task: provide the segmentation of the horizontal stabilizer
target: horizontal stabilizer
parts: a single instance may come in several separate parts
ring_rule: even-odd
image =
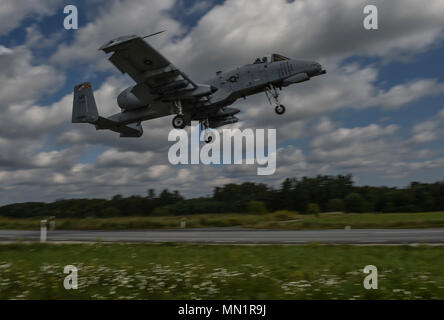
[[[143,129],[140,123],[127,125],[119,125],[118,123],[106,118],[101,117],[100,116],[98,120],[95,124],[97,130],[110,130],[115,132],[120,133],[120,137],[141,137],[143,134]]]

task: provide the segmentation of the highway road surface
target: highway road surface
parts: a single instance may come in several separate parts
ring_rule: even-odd
[[[78,242],[92,242],[96,241],[109,242],[136,242],[159,243],[163,242],[198,243],[223,243],[270,244],[274,243],[291,244],[316,243],[347,244],[397,244],[420,243],[444,243],[444,228],[438,229],[375,229],[335,230],[306,230],[302,231],[296,230],[253,230],[238,228],[216,228],[212,229],[153,230],[117,231],[48,231],[48,241],[61,242],[67,241]],[[40,231],[35,231],[0,230],[0,241],[39,241]]]

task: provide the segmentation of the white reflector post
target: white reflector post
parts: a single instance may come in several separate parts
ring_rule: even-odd
[[[40,241],[41,242],[46,242],[47,238],[47,220],[41,220]]]
[[[185,217],[181,219],[180,226],[181,229],[185,229],[186,227],[186,219]]]

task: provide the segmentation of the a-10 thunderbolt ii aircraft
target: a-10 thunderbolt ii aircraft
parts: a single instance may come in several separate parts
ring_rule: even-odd
[[[110,130],[120,133],[120,137],[141,137],[143,133],[141,122],[152,119],[173,115],[172,126],[177,129],[183,129],[193,121],[199,121],[206,130],[205,135],[206,143],[211,142],[212,137],[208,130],[235,123],[240,120],[234,116],[241,111],[230,107],[237,99],[264,92],[271,104],[273,99],[276,105],[275,112],[279,115],[284,114],[286,109],[279,101],[279,90],[290,85],[307,81],[314,77],[327,73],[318,62],[311,61],[293,60],[278,54],[272,54],[271,59],[266,57],[228,72],[218,71],[215,77],[204,84],[195,82],[146,42],[143,37],[133,36],[125,36],[110,41],[99,49],[107,53],[113,53],[109,59],[122,73],[127,73],[137,84],[126,89],[117,97],[117,102],[122,111],[105,119],[99,116],[90,82],[75,86],[74,96],[72,122],[94,124],[97,130]]]

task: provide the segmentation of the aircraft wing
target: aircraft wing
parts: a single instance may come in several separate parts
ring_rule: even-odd
[[[211,90],[210,86],[196,84],[183,72],[177,68],[160,53],[151,46],[140,37],[136,36],[124,36],[111,41],[99,48],[106,53],[113,53],[109,60],[115,66],[123,73],[128,74],[137,84],[131,92],[143,101],[152,101],[159,97],[163,98],[165,96],[190,98],[198,96],[202,96],[206,93],[210,94]]]

